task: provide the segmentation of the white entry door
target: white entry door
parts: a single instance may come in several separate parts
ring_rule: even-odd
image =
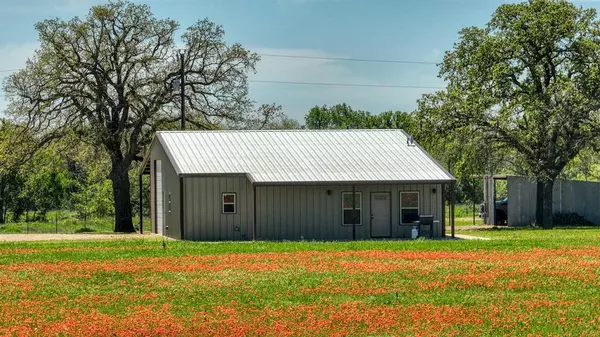
[[[155,207],[156,211],[156,233],[163,236],[164,222],[164,196],[163,189],[162,168],[161,161],[156,159],[155,164],[155,183],[156,203]]]
[[[391,238],[391,194],[387,192],[378,192],[376,193],[371,193],[371,202],[370,206],[371,210],[371,238]]]

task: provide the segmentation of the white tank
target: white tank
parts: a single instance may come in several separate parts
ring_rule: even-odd
[[[412,230],[411,231],[411,237],[413,240],[417,238],[418,236],[418,231],[417,226],[413,226]]]

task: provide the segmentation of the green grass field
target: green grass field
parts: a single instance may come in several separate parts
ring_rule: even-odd
[[[114,217],[92,217],[84,221],[84,220],[77,218],[75,212],[65,211],[50,211],[46,217],[46,221],[33,221],[27,222],[23,221],[17,222],[11,222],[0,225],[0,234],[22,234],[26,233],[37,234],[52,233],[69,234],[81,232],[86,232],[109,233],[114,231]],[[151,231],[151,226],[150,219],[146,217],[144,220],[144,231]],[[134,225],[137,225],[139,221],[136,216],[134,219]]]
[[[464,232],[494,238],[487,241],[379,241],[324,243],[319,242],[245,243],[203,243],[168,241],[153,238],[113,241],[0,243],[0,335],[69,336],[189,336],[209,335],[228,336],[483,336],[600,336],[600,229],[570,229],[566,230],[505,230]]]
[[[473,206],[468,204],[459,204],[455,206],[455,227],[474,226],[480,226],[484,225],[482,218],[479,218],[479,206],[476,206],[475,210],[473,210]],[[449,224],[449,220],[448,215],[450,214],[448,205],[445,211],[446,217],[446,223]],[[475,223],[473,220],[473,215],[475,215]]]

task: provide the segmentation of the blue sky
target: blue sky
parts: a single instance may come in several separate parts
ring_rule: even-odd
[[[508,1],[496,0],[246,0],[139,0],[150,6],[157,17],[170,17],[180,22],[183,28],[204,17],[225,26],[227,42],[238,42],[257,53],[371,59],[382,59],[439,62],[445,51],[451,49],[461,28],[474,25],[483,27],[497,6]],[[373,85],[444,86],[443,82],[437,78],[437,67],[433,65],[382,63],[365,63],[324,60],[263,57],[251,79],[262,80],[366,84]],[[414,110],[418,97],[434,89],[314,86],[251,83],[251,97],[258,103],[280,103],[288,115],[301,121],[311,106],[346,102],[355,108],[377,113],[389,110]],[[22,67],[26,59],[31,56],[38,44],[34,24],[46,18],[84,16],[92,5],[107,2],[96,0],[0,0],[0,70]],[[581,6],[600,8],[600,2],[589,0],[576,3]],[[0,110],[5,107],[4,98],[0,96]],[[0,77],[9,73],[0,71]]]

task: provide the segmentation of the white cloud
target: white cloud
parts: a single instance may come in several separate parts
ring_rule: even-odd
[[[442,86],[442,81],[436,77],[438,67],[432,66],[360,63],[333,60],[286,58],[277,58],[264,56],[257,67],[257,75],[250,76],[252,80],[357,84],[378,85]],[[258,83],[250,83],[251,97],[259,103],[275,102],[282,105],[287,114],[301,121],[311,107],[324,104],[331,105],[346,102],[356,109],[365,110],[375,113],[390,110],[413,110],[416,106],[416,101],[423,93],[435,91],[431,89],[324,86]],[[348,57],[348,55],[333,55],[320,50],[300,49],[249,48],[259,54],[292,55],[319,57]]]
[[[11,44],[0,46],[0,70],[6,70],[19,69],[24,67],[27,59],[34,55],[35,49],[40,45],[37,43],[26,43],[22,44]],[[6,102],[2,91],[0,91],[0,114],[6,107]],[[10,75],[11,71],[0,72],[0,83],[2,83],[6,77]]]
[[[278,3],[283,4],[291,3],[300,4],[314,3],[325,2],[341,2],[345,0],[278,0]]]
[[[280,58],[263,56],[257,67],[257,74],[250,76],[251,80],[303,82],[387,85],[443,86],[442,81],[436,77],[437,67],[431,66],[360,63],[319,59]],[[367,110],[376,113],[389,110],[413,110],[416,106],[416,101],[423,93],[435,91],[430,89],[324,86],[258,83],[250,83],[251,97],[259,103],[276,103],[282,105],[287,114],[301,121],[310,108],[316,105],[331,105],[346,102],[356,109]],[[27,59],[32,57],[39,43],[24,43],[26,44],[0,46],[0,69],[18,69],[23,67]],[[249,48],[255,52],[261,54],[267,54],[318,57],[349,57],[349,55],[333,54],[318,50],[308,49]],[[5,98],[0,95],[0,112],[6,108]],[[423,57],[435,57],[435,51]],[[1,79],[11,73],[0,73]]]
[[[77,14],[87,13],[87,11],[92,5],[106,2],[108,1],[96,0],[54,0],[50,1],[46,0],[31,0],[27,1],[17,0],[4,0],[2,6],[0,9],[0,14],[20,15],[29,14],[35,14],[42,13],[46,14],[50,12],[57,13],[73,13],[77,12]]]
[[[0,64],[2,69],[11,69],[20,68],[24,66],[28,58],[32,57],[36,49],[40,44],[36,42],[30,42],[32,43],[16,44],[9,44],[0,46]]]

